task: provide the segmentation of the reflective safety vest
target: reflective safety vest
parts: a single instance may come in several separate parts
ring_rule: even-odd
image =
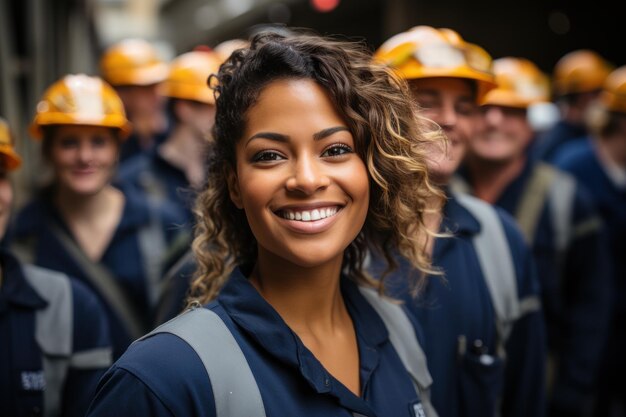
[[[112,363],[112,351],[110,347],[102,347],[73,353],[73,296],[70,279],[64,274],[30,265],[23,265],[24,275],[28,283],[47,304],[45,308],[37,310],[35,314],[35,339],[42,353],[43,374],[45,380],[44,403],[44,416],[59,416],[61,412],[61,401],[69,368],[81,370],[108,368]]]
[[[540,299],[535,295],[526,297],[520,301],[518,295],[516,273],[512,256],[504,228],[495,208],[488,203],[466,194],[458,192],[453,192],[453,197],[477,219],[480,224],[480,232],[473,237],[473,244],[490,296],[496,317],[495,325],[497,333],[496,349],[500,357],[505,357],[505,346],[515,321],[526,314],[537,311],[541,308]]]
[[[235,338],[219,316],[211,310],[204,308],[193,308],[165,323],[135,342],[136,343],[157,333],[171,333],[181,338],[195,351],[204,364],[212,386],[217,417],[266,417],[265,409],[257,383],[248,363]],[[379,315],[387,328],[391,342],[411,378],[421,403],[416,404],[415,415],[422,417],[438,417],[430,401],[430,389],[432,379],[427,368],[425,355],[419,343],[412,324],[400,306],[384,299],[372,289],[360,288],[362,294]],[[361,416],[354,413],[354,417]]]

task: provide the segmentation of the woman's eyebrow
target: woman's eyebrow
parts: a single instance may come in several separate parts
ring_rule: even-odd
[[[314,141],[318,141],[327,137],[337,132],[342,131],[346,131],[350,132],[348,128],[344,126],[334,126],[336,127],[332,127],[324,129],[314,134],[313,137]]]
[[[288,135],[286,135],[274,132],[258,132],[252,136],[246,141],[246,145],[250,142],[255,139],[261,138],[281,142],[288,142],[290,138]],[[313,134],[314,141],[318,141],[340,131],[349,131],[348,127],[342,126],[336,126],[334,127],[327,128]]]
[[[259,132],[250,137],[246,142],[246,145],[250,142],[255,139],[262,138],[280,142],[288,142],[289,138],[289,136],[278,133],[272,132]]]

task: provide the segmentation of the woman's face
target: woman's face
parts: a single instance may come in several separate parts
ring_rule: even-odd
[[[13,199],[13,191],[11,183],[9,178],[8,173],[5,168],[0,166],[0,240],[4,237],[10,216]]]
[[[119,148],[118,139],[114,136],[112,128],[96,126],[62,125],[54,129],[49,155],[49,160],[54,170],[57,185],[77,194],[84,195],[92,195],[97,193],[109,184],[117,166]]]
[[[325,263],[341,261],[344,251],[360,232],[367,214],[369,201],[369,179],[365,164],[355,152],[355,142],[345,123],[335,110],[324,90],[311,80],[287,79],[272,82],[263,89],[256,103],[247,111],[247,124],[243,136],[236,145],[236,172],[229,176],[229,187],[232,199],[236,206],[244,210],[251,229],[257,240],[260,257],[265,253],[282,258],[301,267],[319,266]]]

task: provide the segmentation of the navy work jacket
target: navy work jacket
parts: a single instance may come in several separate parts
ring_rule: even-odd
[[[451,196],[444,207],[444,217],[440,231],[449,233],[453,236],[436,239],[433,254],[433,265],[443,271],[443,276],[430,276],[424,290],[417,298],[413,298],[407,276],[415,273],[405,260],[399,259],[400,268],[389,276],[388,288],[392,294],[406,301],[410,311],[422,327],[425,340],[424,348],[433,381],[431,397],[433,405],[441,417],[486,416],[502,415],[508,417],[542,416],[544,407],[545,328],[541,310],[526,314],[516,321],[506,345],[506,362],[499,358],[496,351],[496,319],[491,297],[485,281],[472,239],[481,229],[480,222]],[[510,248],[514,264],[519,299],[538,296],[540,290],[531,254],[513,220],[506,213],[498,210]],[[381,264],[379,260],[374,260],[372,270],[380,272]]]
[[[139,312],[146,331],[150,329],[153,321],[153,307],[149,299],[148,280],[146,275],[144,258],[138,238],[139,231],[153,222],[159,222],[166,244],[174,240],[179,232],[172,224],[176,223],[177,216],[163,207],[151,208],[142,197],[125,191],[125,204],[121,219],[108,246],[105,250],[99,263],[110,272]],[[119,357],[134,339],[102,294],[90,282],[87,273],[59,240],[54,231],[54,227],[61,228],[71,236],[69,229],[49,198],[43,197],[35,200],[18,213],[13,239],[19,240],[35,238],[32,253],[33,263],[39,266],[62,272],[87,284],[100,298],[107,311],[113,340],[114,358]]]
[[[35,336],[35,313],[49,305],[27,281],[18,260],[4,250],[0,250],[3,279],[0,289],[0,415],[10,417],[42,416],[44,408],[44,394],[46,383],[46,375],[42,362],[42,353]],[[72,352],[86,351],[110,347],[110,339],[105,312],[95,296],[79,282],[72,280],[71,286],[73,307],[72,340]],[[98,382],[107,369],[102,368],[77,370],[70,367],[63,383],[62,397],[60,401],[62,416],[79,417],[84,415],[93,396]]]
[[[302,417],[352,417],[354,412],[369,417],[415,417],[414,405],[418,398],[410,378],[391,343],[383,321],[365,299],[353,282],[342,278],[341,289],[346,305],[354,323],[359,353],[361,396],[355,395],[329,373],[239,270],[235,270],[216,300],[206,306],[222,318],[241,348],[259,387],[267,417],[297,416]],[[182,340],[170,334],[158,334],[132,346],[107,373],[100,383],[98,392],[88,414],[89,417],[112,416],[201,416],[212,417],[216,415],[211,385],[203,365],[196,353]]]

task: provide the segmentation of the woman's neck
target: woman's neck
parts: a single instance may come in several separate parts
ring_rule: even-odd
[[[342,257],[318,267],[306,268],[295,265],[264,250],[259,257],[256,265],[251,275],[250,280],[260,293],[274,308],[291,328],[301,337],[305,334],[318,335],[332,331],[338,326],[346,324],[345,320],[349,318],[341,293],[340,284],[340,277],[342,262]]]
[[[471,157],[467,159],[467,167],[470,173],[471,185],[475,196],[489,203],[494,204],[502,194],[505,189],[514,179],[518,177],[523,170],[527,159],[525,155],[521,155],[511,160],[503,162],[498,161],[494,162],[477,159]]]
[[[68,219],[83,219],[87,220],[96,219],[110,210],[112,204],[115,204],[119,198],[123,198],[122,193],[112,186],[108,185],[96,193],[91,195],[77,194],[68,189],[61,186],[57,188],[54,198],[54,203],[64,218]]]

